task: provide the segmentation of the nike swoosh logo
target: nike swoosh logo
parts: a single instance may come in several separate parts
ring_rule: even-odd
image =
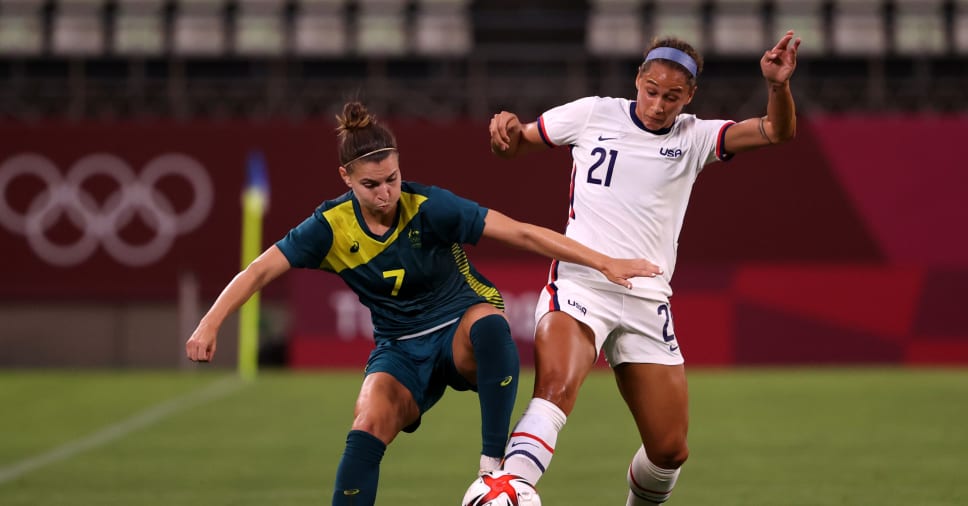
[[[670,347],[670,351],[672,352],[676,351],[679,347],[677,345],[673,345],[671,346]]]
[[[601,135],[598,137],[598,141],[602,141],[613,140],[617,139],[617,137],[605,137]]]
[[[523,444],[525,444],[537,447],[537,445],[533,443],[526,441],[520,441],[516,442],[512,442],[510,446],[513,447]]]
[[[343,491],[343,495],[346,496],[350,496],[357,495],[361,492],[360,491],[359,489],[348,489]]]
[[[500,386],[503,387],[507,386],[513,381],[513,377],[512,376],[508,376],[501,381]]]

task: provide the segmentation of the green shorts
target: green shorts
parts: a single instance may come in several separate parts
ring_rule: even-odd
[[[476,388],[459,374],[454,363],[452,344],[459,322],[455,322],[451,325],[427,334],[403,340],[384,340],[378,343],[375,349],[370,353],[365,370],[366,375],[381,372],[390,374],[410,391],[422,415],[441,399],[447,386],[459,391],[476,390]],[[402,430],[406,432],[413,432],[420,426],[420,418],[415,422]]]

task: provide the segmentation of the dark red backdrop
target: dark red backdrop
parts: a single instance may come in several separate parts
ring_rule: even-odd
[[[740,156],[730,163],[709,165],[697,183],[680,242],[680,262],[674,281],[677,328],[690,361],[701,363],[968,361],[968,319],[959,308],[968,289],[968,207],[964,199],[968,173],[956,147],[968,137],[968,117],[816,117],[801,121],[798,139],[793,143]],[[205,297],[213,297],[239,268],[240,198],[249,151],[264,151],[269,171],[271,202],[265,222],[266,244],[280,237],[322,201],[345,190],[337,177],[334,126],[327,122],[300,123],[0,124],[0,166],[15,155],[34,153],[47,158],[64,174],[82,158],[98,152],[117,155],[139,173],[148,161],[168,152],[194,157],[207,171],[215,185],[214,205],[204,224],[177,239],[161,261],[142,267],[124,267],[98,247],[90,258],[72,267],[55,267],[41,261],[23,235],[0,225],[0,300],[170,300],[175,296],[177,275],[188,270],[198,276]],[[486,123],[471,120],[445,124],[391,120],[402,149],[403,177],[442,186],[520,219],[563,229],[570,162],[566,148],[507,163],[488,153]],[[342,340],[324,325],[338,317],[304,290],[303,274],[292,273],[266,289],[267,298],[290,300],[295,311],[291,337],[309,350],[336,349]],[[469,250],[473,260],[489,267],[489,275],[524,306],[543,281],[545,263],[521,252],[488,243]],[[8,183],[3,197],[13,211],[24,213],[37,201],[43,185],[22,177]],[[63,216],[49,227],[50,240],[69,244],[80,232]],[[87,190],[102,204],[116,189],[116,183],[92,180]],[[150,226],[133,222],[120,233],[134,244],[151,236]],[[183,187],[161,182],[177,209],[188,206]],[[295,363],[312,364],[327,361],[317,352],[293,355]],[[336,278],[314,275],[307,286],[323,289]]]

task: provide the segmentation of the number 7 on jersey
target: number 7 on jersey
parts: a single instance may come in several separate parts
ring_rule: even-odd
[[[384,271],[383,274],[384,278],[394,278],[394,286],[391,293],[391,296],[397,296],[402,285],[403,280],[405,273],[405,269],[395,269],[393,270]]]

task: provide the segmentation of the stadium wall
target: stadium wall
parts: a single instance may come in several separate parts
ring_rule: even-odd
[[[797,141],[709,166],[700,177],[680,241],[680,260],[673,283],[677,334],[691,363],[712,365],[814,363],[968,363],[968,319],[959,308],[968,287],[968,209],[963,198],[968,176],[955,148],[968,135],[968,116],[829,116],[803,119]],[[333,125],[326,121],[248,123],[0,123],[0,239],[4,261],[0,263],[1,364],[169,365],[178,363],[177,352],[152,352],[162,335],[177,344],[185,331],[175,323],[180,278],[196,279],[201,303],[206,305],[239,269],[240,198],[249,153],[263,152],[269,168],[270,204],[265,220],[265,242],[275,241],[323,200],[346,190],[337,176]],[[486,122],[468,120],[454,123],[390,120],[401,146],[404,178],[443,186],[520,219],[563,230],[570,166],[567,149],[508,162],[487,153]],[[369,345],[366,314],[332,275],[294,271],[267,288],[265,297],[287,337],[290,363],[296,366],[360,365]],[[526,254],[491,243],[469,248],[471,259],[505,292],[515,332],[526,359],[530,352],[530,309],[546,275],[547,264]],[[50,349],[75,350],[53,361],[36,352]]]

